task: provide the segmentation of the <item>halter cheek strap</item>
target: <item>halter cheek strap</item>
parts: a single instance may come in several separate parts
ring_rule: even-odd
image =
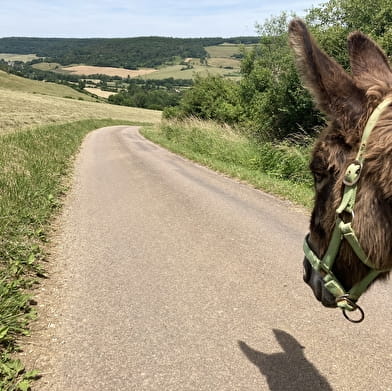
[[[306,257],[314,269],[322,274],[325,287],[336,299],[337,306],[343,310],[345,316],[350,320],[344,311],[353,311],[359,308],[362,316],[359,321],[363,320],[363,312],[356,303],[358,299],[379,274],[391,270],[387,269],[381,270],[376,268],[362,248],[356,235],[352,227],[352,221],[345,223],[341,217],[342,213],[346,212],[354,218],[354,209],[357,191],[357,187],[364,162],[364,157],[369,136],[377,123],[384,109],[392,103],[392,98],[388,98],[378,105],[371,115],[365,127],[362,137],[360,146],[355,161],[347,167],[343,181],[344,189],[342,200],[336,211],[336,215],[335,226],[326,252],[322,259],[316,255],[309,244],[309,234],[305,237],[303,248]],[[343,240],[346,240],[359,259],[370,268],[369,272],[362,280],[357,283],[347,292],[331,270],[335,261]]]

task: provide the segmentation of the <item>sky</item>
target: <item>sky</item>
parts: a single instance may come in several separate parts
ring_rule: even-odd
[[[0,37],[18,36],[33,37],[126,37],[149,36],[186,37],[227,37],[257,35],[255,24],[263,22],[272,16],[277,16],[283,11],[293,11],[300,16],[305,14],[305,10],[326,1],[314,0],[219,0],[138,0],[0,0]]]

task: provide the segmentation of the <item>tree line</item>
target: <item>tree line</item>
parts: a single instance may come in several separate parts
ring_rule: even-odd
[[[81,78],[80,76],[71,74],[59,73],[37,69],[32,67],[30,63],[26,63],[21,61],[14,61],[10,62],[0,58],[0,70],[33,80],[45,81],[57,83],[61,84],[72,83],[78,83]]]
[[[183,95],[184,87],[188,87],[193,84],[192,80],[167,78],[169,79],[155,80],[131,79],[127,80],[128,88],[116,94],[109,96],[108,101],[113,104],[151,109],[158,110],[162,110],[168,107],[173,107],[178,106]]]
[[[225,42],[233,43],[252,44],[258,42],[258,37],[210,38],[179,38],[157,37],[115,38],[89,38],[85,39],[67,38],[39,38],[9,37],[0,39],[0,53],[34,54],[50,62],[56,62],[63,65],[78,64],[82,63],[86,65],[120,67],[131,69],[143,67],[153,67],[172,62],[179,58],[202,58],[208,55],[203,47],[221,44]],[[39,59],[34,61],[43,61]]]

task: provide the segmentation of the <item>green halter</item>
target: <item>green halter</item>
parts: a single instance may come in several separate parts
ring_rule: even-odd
[[[357,186],[363,166],[365,153],[368,139],[371,133],[385,108],[392,103],[392,97],[381,102],[370,116],[363,133],[361,143],[355,161],[348,166],[343,180],[344,190],[342,201],[336,211],[336,218],[335,225],[329,245],[325,254],[321,260],[311,248],[309,244],[309,233],[305,238],[303,249],[306,257],[315,270],[322,273],[325,288],[336,298],[337,306],[342,309],[346,318],[353,321],[347,317],[345,311],[352,311],[359,309],[361,313],[361,318],[359,321],[363,320],[364,315],[362,310],[356,303],[361,294],[365,292],[370,283],[381,273],[391,269],[382,270],[376,269],[371,261],[362,248],[358,240],[352,227],[352,222],[345,223],[340,217],[343,212],[348,212],[354,219],[354,208],[357,190]],[[331,270],[335,261],[343,240],[347,241],[355,253],[362,262],[371,269],[367,275],[347,292]]]

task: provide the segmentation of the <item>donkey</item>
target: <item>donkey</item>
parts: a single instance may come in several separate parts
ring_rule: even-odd
[[[293,19],[289,26],[289,39],[302,80],[314,98],[319,109],[327,115],[328,125],[320,134],[313,149],[310,167],[314,178],[315,200],[310,223],[310,232],[305,241],[304,280],[312,289],[316,297],[324,306],[342,308],[345,316],[349,319],[345,311],[360,310],[363,320],[363,312],[356,303],[357,299],[375,280],[386,278],[392,268],[392,72],[385,54],[375,42],[360,32],[355,32],[348,36],[348,48],[352,75],[348,74],[341,66],[320,49],[301,19]]]

